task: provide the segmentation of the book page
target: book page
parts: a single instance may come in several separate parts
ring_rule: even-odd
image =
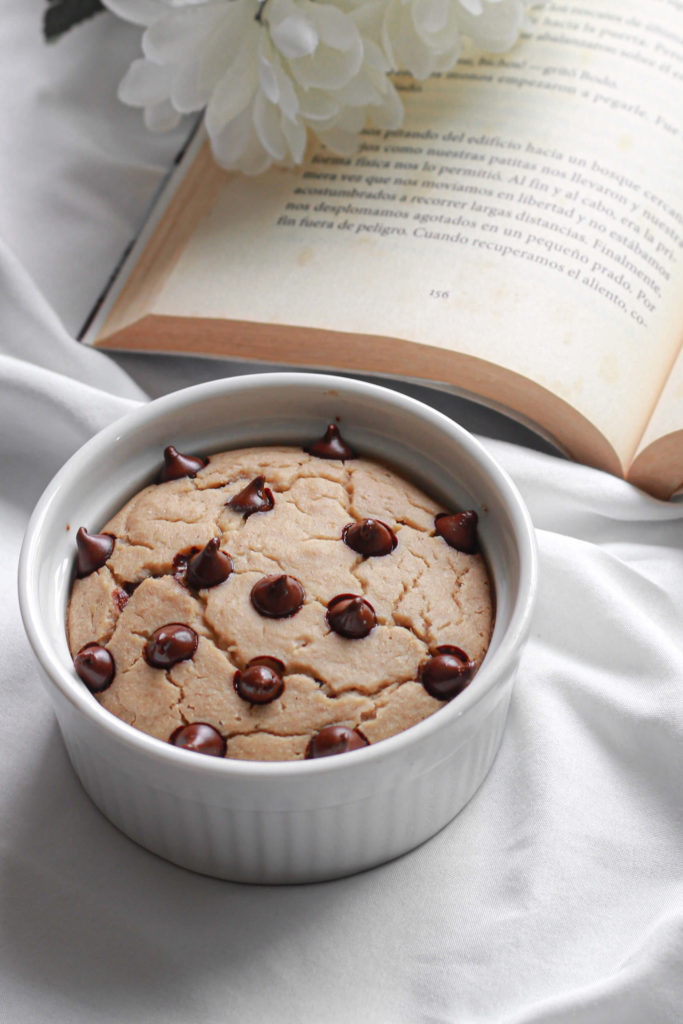
[[[663,393],[652,418],[646,429],[638,451],[638,455],[658,438],[675,431],[683,429],[683,350],[679,355],[666,383]]]
[[[659,402],[645,432],[628,477],[637,485],[661,498],[668,498],[683,487],[683,350],[679,355],[670,374]]]
[[[398,131],[366,130],[359,154],[345,159],[315,147],[300,172],[273,171],[259,178],[230,177],[197,227],[149,312],[163,317],[196,316],[398,338],[472,356],[523,375],[575,408],[605,435],[625,467],[636,451],[680,347],[683,223],[680,183],[683,92],[683,4],[678,0],[653,0],[645,6],[632,0],[551,2],[536,15],[537,31],[504,57],[472,57],[423,84],[398,76],[406,111],[405,125]],[[415,366],[395,368],[415,376]]]

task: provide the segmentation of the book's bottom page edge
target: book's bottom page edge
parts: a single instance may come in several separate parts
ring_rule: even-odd
[[[629,469],[627,478],[630,483],[651,495],[662,500],[667,500],[683,492],[683,430],[679,430],[657,439],[647,446],[636,458]]]
[[[154,355],[203,360],[207,362],[219,359],[234,367],[236,373],[263,372],[313,372],[339,374],[357,379],[369,379],[381,384],[385,382],[400,389],[404,386],[420,389],[427,389],[467,401],[480,408],[490,410],[510,425],[514,424],[524,429],[507,438],[501,430],[492,434],[495,439],[513,443],[527,444],[543,453],[571,460],[571,454],[563,448],[560,442],[532,420],[502,404],[460,387],[435,380],[381,372],[340,370],[338,366],[280,363],[268,360],[251,359],[247,361],[242,358],[224,355],[217,357],[214,353],[166,351],[156,349],[151,353],[105,345],[97,345],[101,350],[128,355]],[[489,434],[485,429],[470,427],[471,431]],[[523,431],[534,436],[524,438]]]
[[[283,325],[278,326],[204,319],[151,316],[116,334],[94,340],[95,347],[116,352],[216,358],[285,370],[294,368],[384,378],[445,391],[495,410],[532,431],[557,451],[575,461],[624,477],[624,470],[614,448],[594,424],[566,401],[527,377],[468,354],[401,339],[327,331]]]

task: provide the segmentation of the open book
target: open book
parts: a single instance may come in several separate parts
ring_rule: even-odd
[[[219,171],[201,137],[190,146],[90,325],[85,342],[108,348],[215,355],[408,378],[455,389],[506,411],[549,437],[573,458],[625,477],[661,498],[683,486],[683,59],[683,3],[679,0],[569,0],[550,3],[536,14],[536,31],[505,58],[472,57],[423,84],[398,77],[406,110],[405,125],[398,131],[365,130],[360,153],[346,159],[312,146],[302,170],[275,170],[253,180]]]

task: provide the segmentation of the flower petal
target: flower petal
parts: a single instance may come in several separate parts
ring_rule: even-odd
[[[280,127],[280,118],[278,108],[267,100],[263,93],[259,91],[256,96],[254,104],[254,124],[255,130],[261,144],[274,161],[282,161],[285,157],[287,149],[286,143]]]
[[[354,21],[345,13],[338,8],[328,4],[321,4],[316,2],[312,7],[311,16],[320,38],[321,42],[333,49],[345,51],[354,49],[357,45],[359,37],[358,29]]]
[[[168,99],[171,84],[172,70],[153,63],[143,58],[132,61],[118,88],[118,97],[124,103],[131,106],[140,107],[159,104]]]
[[[170,11],[163,17],[156,20],[144,33],[142,42],[144,55],[159,64],[185,62],[192,51],[202,46],[207,38],[218,29],[223,21],[230,20],[230,8],[222,3],[208,3],[201,6],[194,6]],[[227,54],[226,63],[230,62]]]
[[[326,120],[336,116],[339,111],[339,100],[334,92],[311,89],[302,93],[300,97],[300,115],[306,120]]]
[[[384,53],[378,44],[368,39],[363,39],[364,51],[364,63],[376,71],[381,73],[383,77],[390,70],[390,66]]]
[[[381,102],[381,95],[375,86],[373,78],[363,67],[356,76],[336,93],[341,104],[358,107]]]
[[[360,6],[350,11],[350,15],[360,32],[365,42],[371,41],[378,45],[380,38],[382,21],[386,4],[385,0],[365,0]]]
[[[306,146],[307,138],[307,133],[303,124],[297,121],[295,122],[283,117],[282,120],[282,130],[288,145],[292,160],[296,164],[301,163]]]
[[[342,156],[351,156],[358,150],[359,139],[357,134],[349,134],[340,129],[334,128],[324,132],[316,132],[317,136],[323,144],[333,152]]]
[[[271,158],[263,148],[254,129],[253,116],[253,104],[250,104],[240,115],[215,134],[209,133],[213,152],[219,165],[231,169],[238,169],[247,174],[259,174],[271,165]]]
[[[258,72],[253,48],[245,45],[218,83],[212,95],[207,108],[206,117],[207,128],[210,134],[216,134],[243,112],[251,102],[258,85]]]
[[[271,24],[270,31],[271,38],[276,47],[286,58],[290,59],[303,57],[314,53],[319,41],[318,34],[311,20],[301,14],[297,13],[285,17],[275,24]]]
[[[291,61],[290,66],[292,74],[304,89],[312,88],[337,89],[346,84],[360,69],[363,57],[363,48],[359,35],[358,45],[351,50],[343,51],[332,49],[325,46],[319,46],[314,54]]]
[[[171,92],[171,99],[176,109],[185,112],[197,111],[207,105],[213,92],[224,73],[226,64],[226,55],[229,51],[230,37],[230,25],[224,24],[207,39],[202,47],[198,47],[192,52],[187,60],[178,67],[172,83]]]
[[[489,52],[504,52],[510,49],[517,39],[524,22],[524,10],[521,0],[503,0],[499,2],[487,1],[480,16],[473,16],[458,5],[455,9],[455,15],[462,33],[470,38],[476,46]]]
[[[404,115],[404,109],[399,95],[393,84],[389,81],[389,87],[382,104],[368,108],[368,116],[371,123],[377,127],[386,130],[394,130],[402,124]]]
[[[366,110],[355,107],[346,107],[341,110],[335,121],[334,128],[338,129],[347,134],[357,134],[364,128],[367,118]]]
[[[448,47],[438,42],[438,35],[446,26],[448,18],[448,10],[449,4],[448,0],[415,0],[411,5],[412,22],[417,32],[423,38],[433,36],[441,52]]]
[[[201,70],[199,60],[195,59],[178,68],[172,82],[170,97],[175,108],[184,113],[188,113],[202,109],[209,101],[213,88],[214,83],[207,82],[202,80]]]
[[[483,10],[483,5],[482,0],[458,0],[462,8],[471,15],[476,17],[482,14]]]
[[[278,105],[287,118],[293,119],[297,116],[299,108],[299,101],[292,80],[283,68],[281,58],[271,41],[267,33],[261,31],[259,40],[258,53],[259,80],[261,88],[270,101]]]
[[[275,70],[272,63],[263,52],[259,52],[258,59],[258,65],[259,83],[262,91],[267,98],[272,103],[277,103],[279,99],[280,91]]]
[[[169,101],[165,100],[158,104],[146,107],[144,113],[144,121],[146,126],[150,131],[157,132],[163,132],[170,131],[178,125],[181,119],[181,115],[175,111]]]

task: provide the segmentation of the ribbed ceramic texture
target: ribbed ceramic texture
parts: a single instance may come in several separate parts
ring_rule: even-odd
[[[182,795],[146,785],[144,780],[121,771],[112,771],[103,765],[97,751],[59,719],[71,762],[91,800],[113,824],[148,850],[194,871],[242,882],[279,884],[321,881],[346,875],[383,863],[418,846],[450,822],[476,792],[491,768],[502,738],[512,686],[512,678],[477,730],[445,759],[418,776],[397,778],[393,788],[360,801],[296,811],[260,811],[230,807],[229,786],[224,805],[209,805],[201,801],[200,794]]]
[[[222,878],[263,883],[311,882],[342,876],[380,863],[416,847],[444,826],[474,794],[490,768],[501,739],[520,649],[528,631],[536,580],[535,543],[529,517],[512,483],[479,443],[451,421],[418,402],[383,388],[342,378],[308,374],[268,374],[213,382],[170,395],[130,414],[92,439],[61,469],[37,505],[28,528],[20,562],[20,602],[26,630],[41,667],[73,765],[87,793],[109,819],[136,842],[179,865]],[[480,541],[493,578],[496,601],[496,624],[487,657],[468,689],[428,719],[394,737],[349,754],[303,762],[251,763],[194,755],[142,734],[105,711],[76,677],[66,642],[64,618],[74,567],[73,524],[97,529],[137,490],[153,479],[163,446],[173,442],[182,451],[205,453],[253,444],[303,444],[338,416],[345,438],[361,453],[388,461],[438,498],[445,508],[478,508]]]

